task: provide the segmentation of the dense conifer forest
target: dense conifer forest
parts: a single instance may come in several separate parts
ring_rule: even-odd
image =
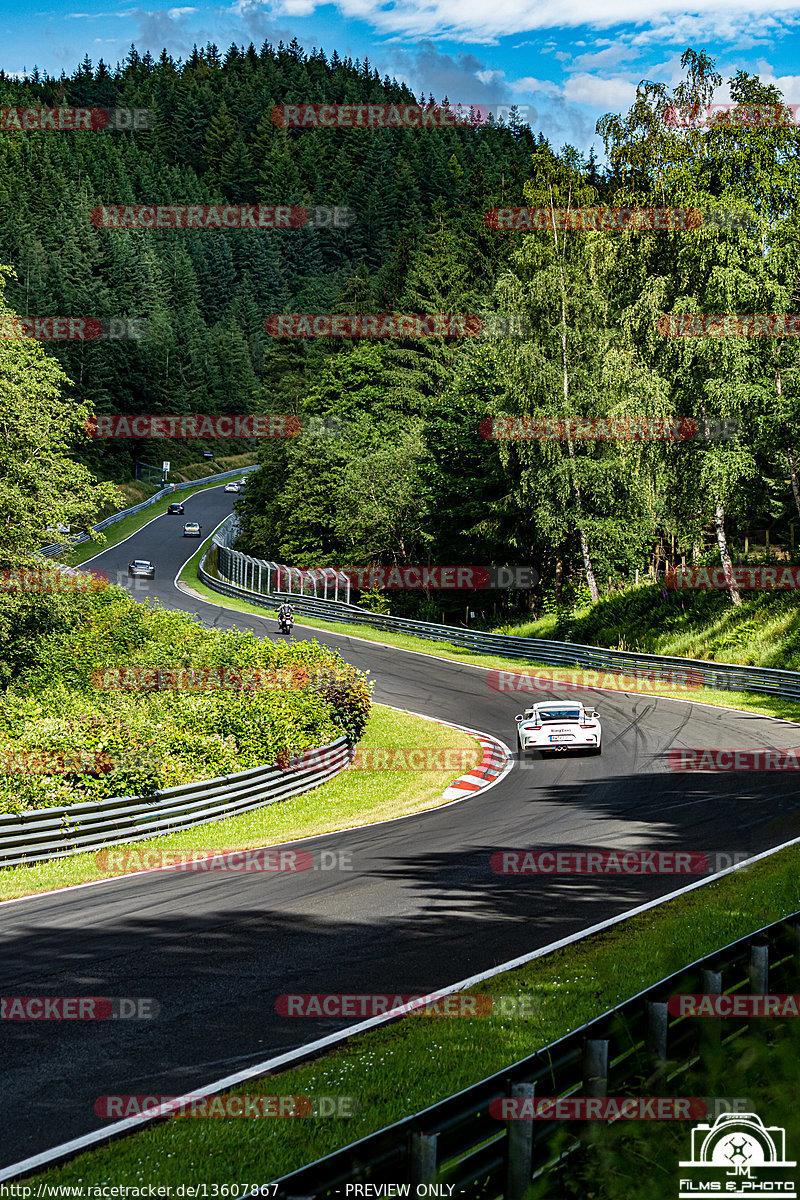
[[[298,413],[336,419],[318,432],[259,445],[261,468],[242,506],[242,549],[301,565],[437,562],[530,563],[543,579],[525,606],[565,591],[594,596],[607,576],[629,576],[665,556],[729,563],[749,529],[762,525],[785,543],[800,512],[794,441],[798,404],[797,337],[664,337],[664,314],[792,314],[798,307],[798,127],[727,120],[676,127],[668,111],[707,105],[722,80],[704,54],[685,52],[685,77],[675,90],[645,82],[630,113],[602,118],[606,166],[568,146],[557,148],[514,116],[445,129],[285,129],[271,119],[275,105],[332,103],[449,105],[448,97],[418,96],[363,63],[292,45],[195,49],[185,61],[131,52],[115,69],[86,59],[71,77],[0,78],[0,108],[75,106],[148,110],[151,128],[137,132],[4,131],[0,136],[0,263],[6,264],[5,301],[19,317],[140,318],[148,331],[143,338],[43,343],[69,376],[69,395],[94,413]],[[285,313],[488,313],[514,314],[528,322],[525,336],[461,338],[303,339],[269,336],[266,319]],[[354,214],[346,229],[98,229],[91,212],[101,205],[224,204],[347,208]],[[573,209],[601,206],[689,206],[732,218],[685,229],[496,230],[484,216],[497,207]],[[480,422],[502,414],[537,420],[727,421],[736,434],[715,440],[665,438],[492,440]],[[129,480],[135,459],[198,457],[198,444],[87,441],[75,453],[100,479]],[[735,103],[781,105],[777,90],[741,72],[730,83]],[[249,447],[215,443],[218,455]]]

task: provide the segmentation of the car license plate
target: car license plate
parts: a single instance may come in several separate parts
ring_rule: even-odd
[[[560,742],[572,740],[570,735],[550,735],[549,740],[552,742]]]

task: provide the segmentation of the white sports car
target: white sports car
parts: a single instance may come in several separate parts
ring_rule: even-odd
[[[601,754],[602,727],[597,711],[576,702],[548,702],[535,705],[515,718],[518,724],[518,744],[521,758],[526,752],[562,751],[582,749],[593,755]]]

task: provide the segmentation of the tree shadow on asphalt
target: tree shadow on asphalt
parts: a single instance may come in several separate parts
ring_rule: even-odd
[[[289,874],[165,872],[74,891],[58,897],[0,907],[0,931],[6,926],[0,984],[2,995],[155,997],[162,1009],[156,1020],[3,1022],[0,1162],[12,1162],[54,1141],[41,1135],[57,1108],[59,1139],[100,1127],[91,1106],[106,1093],[177,1094],[351,1023],[350,1019],[291,1020],[275,1013],[280,994],[341,993],[421,994],[485,970],[694,882],[703,875],[505,874],[492,868],[493,856],[507,852],[591,849],[706,852],[718,869],[713,854],[742,857],[800,835],[800,805],[789,775],[752,773],[627,776],[543,785],[539,773],[515,783],[518,797],[513,815],[506,812],[502,784],[483,797],[481,837],[470,841],[468,811],[460,804],[380,827],[346,831],[320,840],[319,847],[352,854],[352,869]],[[425,850],[446,830],[456,829],[465,850]],[[497,816],[498,842],[485,843],[486,805]],[[122,900],[126,912],[118,917],[111,906]]]

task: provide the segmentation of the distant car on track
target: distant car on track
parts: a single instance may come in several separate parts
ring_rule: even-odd
[[[184,515],[184,505],[181,503],[173,503],[168,506],[167,513],[170,514],[177,514]]]
[[[602,726],[596,709],[587,708],[579,702],[561,702],[557,701],[538,704],[516,716],[518,745],[521,758],[525,753],[576,750],[582,750],[594,755],[602,754]]]
[[[129,565],[127,574],[131,577],[136,577],[155,578],[155,567],[153,563],[147,560],[134,560]]]
[[[189,522],[184,525],[183,534],[184,537],[201,537],[201,524],[194,522]]]
[[[238,493],[240,490],[240,485],[236,482],[232,482],[225,485],[224,491],[227,493]]]

